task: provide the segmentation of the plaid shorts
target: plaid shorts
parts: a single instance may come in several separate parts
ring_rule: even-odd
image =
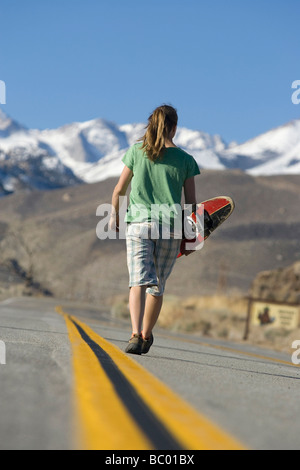
[[[180,250],[181,240],[172,238],[166,239],[157,238],[159,239],[144,238],[130,234],[130,230],[126,237],[127,253],[127,262],[129,274],[129,287],[140,286],[148,286],[147,293],[157,296],[163,295],[166,282],[171,273]]]

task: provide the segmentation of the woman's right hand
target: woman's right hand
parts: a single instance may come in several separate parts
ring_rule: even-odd
[[[116,232],[119,232],[119,215],[117,214],[112,214],[110,218],[109,225],[109,229]]]

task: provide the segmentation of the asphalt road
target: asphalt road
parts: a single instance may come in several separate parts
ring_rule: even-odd
[[[111,364],[123,370],[123,354],[111,352],[110,345],[117,346],[113,350],[123,351],[130,334],[130,324],[112,319],[107,313],[87,306],[72,305],[62,301],[29,299],[11,299],[0,304],[0,339],[6,350],[5,364],[0,365],[0,450],[26,450],[77,449],[78,441],[74,442],[74,435],[78,436],[82,427],[91,425],[89,419],[83,425],[74,409],[74,398],[79,382],[75,376],[79,374],[81,383],[89,380],[89,367],[94,367],[93,360],[83,356],[90,347],[95,355],[98,347],[98,358],[108,375]],[[148,356],[130,357],[130,363],[143,367],[134,370],[134,374],[147,382],[148,376],[144,379],[144,369],[164,384],[183,401],[182,409],[185,414],[184,403],[205,419],[249,449],[300,449],[300,422],[298,415],[300,392],[299,386],[300,368],[290,363],[292,357],[242,344],[232,344],[196,336],[177,335],[162,331],[156,331],[154,344]],[[81,416],[91,414],[95,420],[95,415],[83,405]],[[105,390],[107,378],[103,375],[100,387]],[[132,389],[143,395],[143,390],[133,383]],[[106,399],[110,400],[110,384],[108,380]],[[199,426],[199,420],[190,426],[191,434],[194,426]],[[154,384],[155,393],[159,393],[159,384]],[[170,393],[165,401],[172,402],[173,397]],[[94,375],[90,387],[95,385],[96,379]],[[102,344],[97,335],[107,341]],[[209,432],[205,426],[203,433]],[[61,306],[61,312],[55,307]],[[147,439],[151,437],[150,429]]]

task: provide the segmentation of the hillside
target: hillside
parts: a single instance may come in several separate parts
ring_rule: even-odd
[[[290,303],[300,304],[300,262],[298,261],[290,266],[262,272],[257,275],[251,287],[251,293],[254,298],[285,303],[285,302]]]
[[[109,302],[115,296],[128,293],[128,280],[124,240],[98,240],[96,236],[96,226],[99,220],[96,216],[97,205],[109,202],[116,179],[109,179],[95,184],[84,184],[56,190],[16,194],[0,199],[0,246],[1,250],[0,293],[1,298],[22,291],[26,278],[28,285],[35,283],[35,293],[47,291],[58,297],[89,301],[96,304]],[[239,171],[223,171],[203,170],[197,181],[197,195],[199,201],[218,195],[226,194],[232,196],[237,206],[232,216],[206,243],[202,251],[178,261],[166,288],[168,293],[182,296],[203,295],[218,293],[247,293],[256,275],[262,271],[284,268],[300,260],[300,196],[299,192],[300,176],[294,175],[259,177],[251,176]]]

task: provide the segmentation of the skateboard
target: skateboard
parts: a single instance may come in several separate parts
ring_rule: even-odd
[[[189,214],[185,211],[183,211],[183,238],[178,256],[179,259],[184,254],[185,250],[196,251],[201,249],[205,240],[231,215],[235,207],[234,201],[230,197],[224,196],[219,196],[195,205],[192,209]]]

